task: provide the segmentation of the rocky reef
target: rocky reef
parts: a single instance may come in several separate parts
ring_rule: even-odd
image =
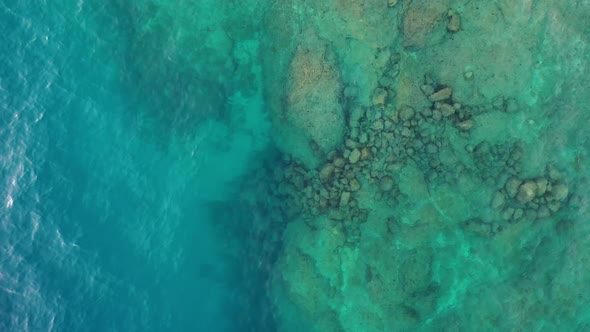
[[[288,69],[285,102],[280,109],[275,110],[275,126],[280,128],[282,146],[294,157],[312,167],[329,152],[341,143],[344,129],[344,111],[340,101],[342,93],[342,85],[335,57],[332,51],[325,42],[321,41],[315,33],[310,30],[297,47]]]
[[[588,96],[559,89],[562,84],[579,87],[588,80],[582,73],[552,76],[561,61],[544,65],[540,59],[554,56],[557,48],[573,50],[580,47],[575,38],[585,38],[578,32],[567,41],[543,37],[565,24],[562,15],[573,10],[547,2],[516,1],[479,2],[451,0],[349,1],[336,0],[313,4],[291,0],[288,5],[271,9],[273,31],[268,33],[265,55],[283,60],[266,66],[267,91],[279,156],[264,163],[249,177],[252,184],[243,194],[251,201],[268,207],[281,229],[282,249],[275,262],[270,289],[275,306],[276,319],[281,330],[344,331],[437,331],[561,329],[580,326],[582,303],[590,303],[590,297],[576,292],[574,286],[590,281],[580,264],[589,257],[579,249],[588,244],[587,235],[587,168],[585,162],[588,144],[580,135],[586,128],[558,118],[573,103],[587,104]],[[574,114],[587,121],[587,105]],[[567,138],[570,132],[579,140]]]

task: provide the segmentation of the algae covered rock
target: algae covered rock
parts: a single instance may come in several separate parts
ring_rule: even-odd
[[[537,186],[535,182],[531,181],[526,182],[520,186],[516,197],[517,201],[521,204],[525,204],[531,201],[535,196],[537,190]]]
[[[334,56],[328,44],[321,40],[312,31],[304,34],[292,57],[287,74],[285,100],[281,108],[272,110],[277,126],[278,142],[281,149],[299,159],[309,167],[314,167],[324,159],[325,154],[339,145],[343,138],[345,122],[343,110],[339,100],[342,93],[342,87],[339,73]]]
[[[361,156],[361,151],[357,149],[353,149],[349,156],[349,161],[351,164],[355,164],[360,160]]]
[[[407,8],[404,16],[403,25],[404,47],[415,48],[423,47],[428,44],[428,40],[436,25],[442,22],[445,11],[447,6],[448,0],[434,1],[418,0],[416,1],[408,2]]]

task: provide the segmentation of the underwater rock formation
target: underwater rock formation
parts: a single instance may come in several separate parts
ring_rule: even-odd
[[[576,317],[563,324],[549,292],[565,287],[564,302],[574,294],[565,283],[549,286],[543,281],[546,276],[571,277],[557,272],[565,254],[562,249],[551,256],[551,267],[542,263],[541,254],[556,245],[542,240],[558,233],[567,238],[569,226],[588,232],[583,223],[567,222],[573,214],[583,221],[587,196],[585,152],[576,144],[589,145],[581,127],[574,125],[574,116],[588,119],[587,102],[580,103],[583,112],[557,96],[573,96],[577,102],[588,101],[581,88],[588,76],[578,73],[558,73],[559,62],[544,66],[540,59],[561,55],[561,62],[577,48],[588,49],[579,30],[571,30],[578,37],[561,40],[556,36],[568,6],[541,2],[501,0],[494,2],[440,0],[360,1],[338,0],[309,4],[294,0],[271,11],[280,23],[272,22],[277,64],[267,65],[269,108],[274,119],[275,138],[283,156],[267,165],[273,176],[262,172],[257,178],[272,179],[267,191],[285,224],[282,250],[277,259],[270,288],[276,299],[276,318],[284,331],[303,329],[315,331],[489,330],[534,329],[540,326],[538,312],[550,312],[551,328],[581,324]],[[567,250],[576,251],[580,263],[589,256],[572,246]],[[582,310],[580,305],[563,303],[574,313]],[[557,129],[573,133],[555,138]],[[552,48],[543,39],[547,31],[551,37]],[[537,253],[539,263],[531,263],[531,254]],[[506,302],[496,301],[497,295],[496,288]],[[562,86],[576,86],[571,90],[562,90]],[[544,289],[533,295],[530,289]]]
[[[303,161],[308,167],[317,165],[319,161],[324,159],[325,155],[341,143],[344,130],[344,111],[340,101],[342,86],[335,57],[328,44],[318,38],[313,32],[308,32],[296,49],[290,64],[287,76],[286,97],[283,109],[273,110],[276,118],[275,125],[279,127],[282,138],[280,146],[284,147],[284,151]]]

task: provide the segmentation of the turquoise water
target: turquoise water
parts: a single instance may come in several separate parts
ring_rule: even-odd
[[[588,166],[590,105],[590,1],[356,0],[306,1],[110,0],[0,1],[0,331],[586,331],[590,330],[590,247]]]
[[[208,107],[211,102],[217,107],[251,109],[254,114],[260,106],[256,95],[219,102],[208,92],[221,89],[206,80],[193,80],[190,87],[182,81],[173,86],[175,96],[163,98],[153,94],[162,84],[142,79],[142,65],[131,61],[141,56],[135,44],[134,27],[128,12],[134,9],[131,4],[95,1],[59,1],[43,2],[3,1],[0,5],[0,28],[2,32],[0,88],[1,194],[0,331],[195,331],[202,330],[219,331],[245,329],[248,319],[254,327],[263,319],[247,318],[258,306],[242,307],[247,295],[246,283],[253,287],[263,280],[247,274],[230,257],[241,243],[229,241],[213,222],[210,205],[232,196],[231,182],[243,173],[254,152],[265,145],[264,120],[255,135],[238,128],[232,133],[227,125],[212,118],[191,120],[190,111]],[[191,89],[203,89],[202,93],[191,95]],[[144,49],[146,59],[155,49]],[[227,89],[227,98],[237,92]]]

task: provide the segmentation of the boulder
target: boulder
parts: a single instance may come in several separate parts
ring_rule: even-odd
[[[403,121],[409,121],[413,118],[415,114],[415,110],[412,107],[405,105],[403,106],[402,106],[399,112],[399,118]]]
[[[360,159],[361,155],[362,155],[360,150],[355,148],[350,154],[348,158],[350,163],[352,164],[356,164]]]
[[[450,87],[446,87],[435,92],[428,97],[428,99],[432,102],[442,101],[445,100],[449,99],[452,95],[452,90]]]
[[[506,183],[504,188],[509,197],[514,198],[517,194],[519,190],[519,188],[522,182],[520,179],[513,177],[514,178],[510,178]]]
[[[537,190],[537,187],[536,182],[532,181],[527,181],[520,186],[518,192],[516,196],[516,200],[521,204],[525,204],[531,201],[535,198]]]
[[[389,191],[393,189],[394,183],[393,179],[389,176],[384,176],[380,181],[379,186],[380,190],[384,192],[385,192]]]
[[[323,166],[319,173],[321,181],[323,182],[327,182],[329,180],[333,173],[335,169],[333,165],[331,164],[327,164]]]
[[[565,184],[557,184],[552,186],[551,193],[551,198],[554,200],[561,201],[565,199],[568,196],[569,192],[568,186]]]

